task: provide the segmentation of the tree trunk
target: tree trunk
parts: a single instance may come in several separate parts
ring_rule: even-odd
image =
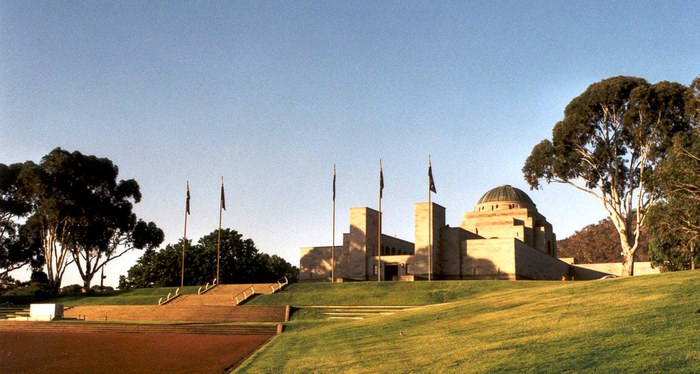
[[[622,272],[621,276],[625,277],[626,276],[633,276],[634,270],[634,254],[632,251],[628,250],[623,250]]]
[[[85,291],[85,292],[89,292],[90,288],[90,287],[92,276],[88,277],[83,278],[84,285],[83,287]]]
[[[694,271],[695,269],[695,264],[694,257],[695,259],[694,250],[694,243],[695,242],[691,241],[690,246],[690,257],[691,271]]]
[[[621,245],[622,265],[622,269],[621,276],[625,277],[633,275],[634,265],[634,255],[638,246],[630,243],[630,242],[635,243],[637,239],[632,235],[628,235],[631,231],[629,221],[629,217],[625,217],[624,219],[615,219],[615,216],[611,215],[612,221],[618,231]]]

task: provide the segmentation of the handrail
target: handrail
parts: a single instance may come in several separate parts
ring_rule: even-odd
[[[245,289],[234,296],[236,302],[236,306],[239,305],[249,298],[256,294],[253,284],[251,286]],[[274,283],[268,285],[272,291],[269,293],[274,293],[280,290],[285,286],[289,284],[287,277],[283,277],[279,279]],[[274,286],[276,282],[276,287]]]
[[[243,302],[247,299],[251,297],[255,294],[254,286],[252,284],[251,286],[245,289],[236,295],[234,297],[237,306]],[[247,292],[250,290],[250,293]]]
[[[164,301],[162,297],[158,299],[158,305],[163,305],[170,302],[181,295],[179,294],[180,288],[178,287],[175,291],[174,295],[171,296],[172,293],[168,293]]]
[[[280,290],[285,286],[289,284],[287,277],[286,276],[277,280],[276,282],[278,286],[275,290],[275,288],[273,284],[270,285],[271,291],[271,293],[274,293]],[[283,280],[284,280],[284,282],[280,282]]]
[[[215,278],[212,282],[211,286],[208,281],[205,285],[206,286],[200,286],[198,289],[198,295],[204,294],[205,293],[217,286],[218,284],[216,279]],[[204,287],[204,289],[201,288]]]

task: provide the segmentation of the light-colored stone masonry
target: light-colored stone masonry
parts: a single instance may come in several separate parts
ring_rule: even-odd
[[[445,225],[445,208],[432,202],[432,210],[428,203],[417,203],[415,206],[415,219],[414,223],[415,233],[415,240],[414,275],[419,278],[428,278],[428,267],[429,241],[431,246],[432,258],[431,262],[433,276],[439,272],[439,267],[436,259],[440,258],[439,253],[441,253],[440,240],[440,231]],[[429,212],[432,212],[432,230],[430,230],[430,219]]]
[[[362,281],[377,279],[376,271],[381,271],[383,280],[400,279],[428,279],[428,242],[432,248],[431,262],[433,279],[563,279],[594,279],[606,274],[619,274],[619,264],[592,264],[588,266],[573,263],[573,259],[564,262],[556,258],[556,236],[550,223],[537,210],[531,199],[523,192],[510,186],[500,186],[486,193],[473,210],[465,213],[460,227],[450,227],[445,223],[446,209],[438,204],[416,203],[414,210],[415,243],[382,234],[382,248],[381,265],[377,255],[379,212],[366,207],[350,208],[350,231],[343,235],[343,244],[335,247],[335,274],[337,279]],[[331,246],[301,248],[299,281],[323,281],[331,279]],[[642,274],[657,271],[642,263],[637,263],[635,274]]]

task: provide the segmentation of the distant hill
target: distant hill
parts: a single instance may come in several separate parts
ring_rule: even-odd
[[[565,239],[557,241],[557,257],[574,257],[577,263],[589,263],[618,262],[622,261],[619,235],[611,220],[607,218],[594,224],[589,225]],[[640,244],[640,248],[636,251],[636,261],[648,261],[648,244],[646,232],[643,231]]]

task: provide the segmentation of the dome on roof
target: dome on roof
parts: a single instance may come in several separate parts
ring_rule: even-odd
[[[503,185],[492,189],[484,194],[478,202],[477,205],[493,202],[516,202],[535,207],[534,203],[526,193],[519,189],[508,185]]]

